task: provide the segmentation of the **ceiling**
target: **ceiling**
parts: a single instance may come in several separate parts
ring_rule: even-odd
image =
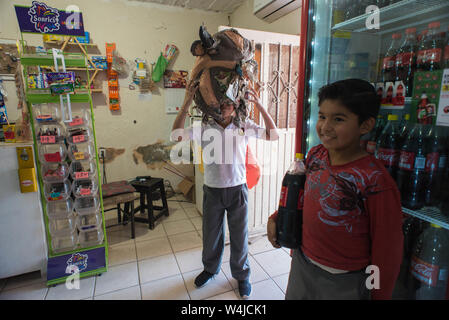
[[[175,6],[191,9],[200,9],[208,11],[212,11],[230,14],[242,4],[247,0],[139,0],[137,1],[145,2],[162,4],[166,5]]]

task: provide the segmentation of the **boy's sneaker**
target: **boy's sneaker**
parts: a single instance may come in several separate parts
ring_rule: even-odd
[[[240,296],[245,300],[249,298],[251,294],[251,285],[249,281],[247,280],[239,280],[238,282],[239,292]]]
[[[194,283],[196,287],[196,288],[200,288],[209,282],[209,281],[214,275],[215,274],[210,273],[205,270],[204,270],[196,277]]]

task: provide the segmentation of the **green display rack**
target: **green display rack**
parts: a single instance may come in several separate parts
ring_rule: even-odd
[[[60,103],[60,96],[51,95],[48,90],[42,89],[28,89],[28,68],[32,66],[54,66],[53,54],[39,54],[27,52],[27,47],[22,34],[20,44],[20,60],[24,77],[26,102],[30,119],[33,137],[36,163],[40,188],[40,196],[43,212],[43,217],[45,225],[48,252],[47,275],[47,285],[54,285],[65,282],[73,278],[73,270],[68,266],[76,266],[80,278],[86,277],[103,273],[108,270],[108,249],[102,196],[101,183],[101,176],[95,129],[95,123],[91,91],[89,87],[85,92],[76,92],[70,95],[70,99],[71,103],[88,103],[90,106],[91,125],[93,134],[93,143],[95,147],[95,155],[94,159],[96,164],[98,184],[98,192],[101,212],[103,239],[102,243],[89,247],[78,247],[73,250],[62,252],[55,252],[52,246],[52,235],[49,228],[49,219],[47,213],[47,201],[44,191],[44,182],[41,171],[42,164],[38,153],[39,147],[37,138],[33,113],[33,104],[54,103]],[[65,64],[66,68],[73,67],[86,69],[87,79],[89,80],[89,72],[87,62],[87,58],[81,54],[64,54]],[[78,232],[75,226],[75,232]]]

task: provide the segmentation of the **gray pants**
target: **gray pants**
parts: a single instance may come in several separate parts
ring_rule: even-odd
[[[248,280],[250,273],[248,258],[248,189],[246,183],[238,186],[226,188],[213,188],[203,185],[203,221],[202,225],[203,235],[203,243],[202,260],[205,270],[213,274],[218,274],[220,270],[221,262],[224,249],[225,237],[224,215],[226,210],[230,237],[231,250],[230,261],[231,275],[238,280]]]
[[[368,300],[370,296],[370,292],[367,288],[365,282],[369,274],[365,274],[365,270],[356,271],[340,274],[332,274],[310,262],[300,249],[294,249],[293,253],[290,272],[285,299],[288,300]]]

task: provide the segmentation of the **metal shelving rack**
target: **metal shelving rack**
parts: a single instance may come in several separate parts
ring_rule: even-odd
[[[425,207],[421,209],[417,210],[411,210],[403,207],[403,212],[410,215],[426,221],[440,226],[448,230],[449,230],[449,217],[443,215],[439,209],[435,207]]]

